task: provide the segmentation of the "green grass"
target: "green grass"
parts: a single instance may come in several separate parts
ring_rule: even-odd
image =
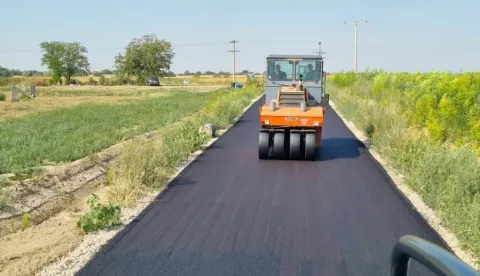
[[[442,143],[425,133],[424,129],[414,126],[409,120],[408,116],[404,116],[401,102],[389,99],[392,95],[391,91],[373,90],[371,81],[361,79],[356,82],[344,83],[343,88],[336,88],[330,82],[328,91],[331,95],[332,100],[343,114],[357,126],[365,132],[370,132],[371,141],[376,150],[397,169],[404,175],[406,184],[415,190],[431,208],[435,210],[444,220],[448,228],[454,232],[466,249],[473,251],[478,260],[480,256],[480,176],[479,157],[474,148],[467,144],[455,148],[452,144]]]
[[[55,88],[49,88],[41,88],[36,92],[41,94],[43,96],[133,96],[153,94],[157,93],[161,93],[178,92],[185,91],[188,89],[182,89],[168,90],[161,88],[155,88],[151,89],[138,87],[113,87],[93,87],[81,89]]]
[[[176,92],[172,96],[142,100],[120,104],[84,104],[69,108],[57,109],[8,120],[0,124],[0,173],[27,170],[32,167],[53,163],[74,161],[89,154],[106,148],[118,142],[172,123],[194,113],[207,102],[213,93],[200,93]]]

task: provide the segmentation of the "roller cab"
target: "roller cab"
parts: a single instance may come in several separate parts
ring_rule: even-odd
[[[259,109],[260,116],[259,145],[259,159],[296,159],[315,160],[316,151],[321,145],[323,124],[324,125],[325,106],[328,102],[328,96],[323,93],[324,76],[322,68],[323,62],[320,56],[268,56],[267,61],[267,77],[265,81],[266,90],[264,102]]]

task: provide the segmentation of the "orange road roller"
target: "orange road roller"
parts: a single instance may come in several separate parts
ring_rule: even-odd
[[[322,130],[324,123],[325,108],[329,100],[329,95],[325,93],[324,86],[326,79],[326,75],[323,70],[323,60],[321,55],[269,55],[266,59],[267,70],[264,75],[265,93],[265,100],[259,109],[260,117],[259,149],[259,159],[266,159],[315,160],[316,150],[320,147],[322,139]]]

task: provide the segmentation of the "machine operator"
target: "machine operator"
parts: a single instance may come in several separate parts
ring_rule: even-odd
[[[287,76],[285,72],[281,71],[280,65],[278,63],[275,67],[275,69],[272,75],[273,78],[279,80],[287,79]]]
[[[308,64],[307,69],[308,67],[308,72],[307,72],[305,77],[304,80],[309,81],[315,81],[318,75],[318,73],[317,71],[313,69],[313,65],[312,64]]]

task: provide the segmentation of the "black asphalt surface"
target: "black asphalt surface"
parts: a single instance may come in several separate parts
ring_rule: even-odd
[[[395,242],[404,234],[412,234],[443,245],[437,236],[400,195],[383,172],[332,109],[327,110],[322,146],[317,155],[317,161],[258,160],[258,101],[234,127],[221,137],[200,158],[185,169],[169,188],[136,219],[113,239],[77,275],[287,275],[389,275],[390,255]],[[418,269],[420,265],[414,264],[412,270],[423,272]],[[412,275],[431,275],[416,273]]]

